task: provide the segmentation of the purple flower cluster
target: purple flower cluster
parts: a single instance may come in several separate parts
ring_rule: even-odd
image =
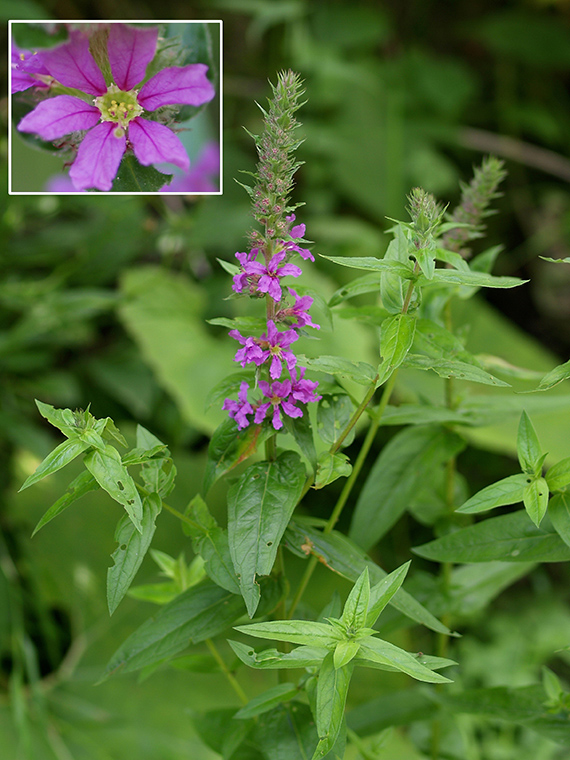
[[[52,49],[33,54],[13,48],[12,73],[12,91],[17,92],[34,87],[39,91],[48,87],[71,92],[43,100],[18,123],[18,131],[34,134],[47,141],[58,140],[68,135],[85,133],[80,143],[69,174],[76,190],[94,189],[110,191],[124,153],[131,149],[139,163],[146,166],[167,161],[188,172],[190,163],[181,139],[167,126],[149,115],[165,106],[180,105],[199,106],[210,101],[216,93],[207,76],[207,66],[199,63],[161,69],[145,82],[146,71],[157,50],[158,26],[136,27],[120,23],[110,23],[106,52],[112,78],[110,83],[92,55],[89,38],[78,30],[72,30],[69,41]]]
[[[319,383],[305,379],[303,369],[297,374],[296,366],[297,358],[289,348],[298,338],[299,329],[308,326],[319,329],[319,325],[313,323],[308,313],[313,300],[310,296],[299,296],[291,287],[287,289],[294,300],[292,304],[286,303],[280,280],[287,275],[297,277],[302,273],[300,267],[286,260],[294,251],[304,259],[315,260],[310,251],[299,246],[295,241],[301,239],[305,232],[305,225],[300,224],[292,228],[288,236],[289,240],[274,240],[274,253],[263,262],[256,261],[263,247],[254,247],[247,253],[237,252],[236,256],[241,266],[241,271],[234,276],[233,290],[237,293],[247,292],[252,297],[267,296],[270,300],[269,312],[274,318],[268,318],[266,331],[258,337],[244,336],[237,330],[233,330],[228,334],[243,346],[236,352],[235,359],[243,367],[252,363],[258,368],[267,367],[269,380],[259,380],[258,386],[263,395],[262,401],[252,403],[248,400],[249,384],[244,380],[241,385],[237,401],[229,398],[225,399],[223,407],[236,422],[240,430],[251,424],[251,414],[255,424],[260,424],[268,415],[275,430],[283,428],[282,412],[293,418],[302,416],[303,412],[296,403],[308,403],[318,401],[321,397],[314,394]],[[280,380],[285,367],[289,374],[289,378]],[[289,329],[281,330],[276,326],[281,322]],[[295,215],[286,218],[289,224],[295,220]]]

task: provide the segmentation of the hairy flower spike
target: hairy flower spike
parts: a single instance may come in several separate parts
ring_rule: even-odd
[[[450,216],[450,221],[472,225],[468,228],[463,227],[452,229],[443,236],[443,248],[459,253],[465,258],[469,258],[472,250],[463,245],[468,241],[481,237],[485,228],[482,219],[494,212],[487,208],[492,200],[502,195],[497,192],[497,188],[506,175],[503,162],[492,155],[483,160],[481,166],[474,169],[474,175],[469,185],[462,185],[461,201]]]

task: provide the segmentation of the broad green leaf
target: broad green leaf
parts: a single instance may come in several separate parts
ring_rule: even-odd
[[[450,679],[432,671],[421,663],[417,657],[386,641],[373,637],[361,640],[361,647],[359,653],[359,659],[365,659],[382,664],[390,665],[418,680],[431,683],[449,683]]]
[[[256,638],[287,642],[315,647],[333,648],[342,637],[333,626],[329,624],[299,620],[274,620],[270,621],[239,626],[234,629]]]
[[[541,376],[542,373],[535,370],[531,370],[524,367],[520,367],[508,362],[502,358],[492,355],[478,353],[475,358],[480,366],[487,371],[495,372],[496,371],[506,376],[522,380],[534,380]]]
[[[549,562],[568,561],[570,557],[570,547],[566,545],[552,527],[544,521],[541,528],[536,527],[523,509],[510,514],[488,519],[474,525],[459,530],[413,549],[414,553],[428,559],[443,562],[486,562],[492,560],[500,560],[512,562]]]
[[[107,665],[103,678],[121,671],[130,672],[150,665],[173,656],[183,650],[191,643],[197,643],[220,634],[245,613],[241,598],[219,587],[207,580],[188,589],[146,621],[118,648]]]
[[[355,731],[362,737],[376,734],[392,726],[406,726],[417,721],[423,721],[432,720],[441,708],[420,686],[403,690],[390,692],[358,706],[347,713],[347,721],[349,728]]]
[[[402,364],[412,345],[416,327],[416,320],[414,316],[407,314],[400,314],[388,318],[382,323],[380,341],[380,353],[384,362],[391,368],[396,368]]]
[[[408,353],[402,364],[403,368],[422,370],[433,370],[441,377],[447,378],[452,377],[467,381],[474,382],[501,387],[510,387],[509,383],[503,381],[480,368],[472,364],[457,360],[441,359],[437,359],[418,354]]]
[[[327,754],[333,747],[339,735],[343,722],[345,705],[353,667],[350,663],[341,668],[334,668],[334,654],[330,653],[323,661],[319,673],[317,688],[316,711],[315,719],[319,738],[319,742],[311,760],[319,760]]]
[[[459,409],[450,409],[446,407],[427,404],[418,404],[406,403],[399,407],[387,405],[381,420],[380,424],[385,426],[390,425],[418,425],[456,423],[462,425],[471,425],[471,420],[469,412]]]
[[[563,490],[566,486],[570,484],[570,457],[566,457],[553,465],[546,472],[545,476],[549,489],[553,493],[557,491]]]
[[[64,441],[51,451],[40,464],[32,475],[29,476],[19,490],[21,491],[41,480],[45,477],[61,469],[91,446],[89,444],[76,438],[72,438]]]
[[[167,186],[171,182],[173,175],[160,172],[151,165],[145,167],[137,161],[134,155],[125,155],[121,162],[110,192],[142,193],[156,193],[160,191],[162,187]]]
[[[264,713],[268,712],[281,703],[289,701],[299,695],[299,690],[294,684],[288,683],[280,683],[264,692],[260,695],[250,700],[247,705],[238,711],[234,716],[235,719],[248,719]]]
[[[570,547],[570,494],[566,493],[560,493],[553,496],[550,500],[548,507],[548,515],[556,531],[566,545]]]
[[[198,713],[192,719],[193,726],[200,739],[212,750],[226,760],[231,758],[240,759],[240,751],[253,725],[253,721],[249,722],[233,720],[235,708],[220,708]],[[257,753],[250,757],[246,756],[246,760],[264,760],[262,755]]]
[[[338,669],[343,667],[353,660],[360,650],[360,641],[353,639],[338,642],[334,650],[333,657],[334,667]]]
[[[393,273],[388,270],[381,273],[380,278],[380,292],[382,304],[389,313],[394,314],[401,314],[404,302],[404,281],[400,275]],[[404,229],[399,225],[394,228],[394,238],[389,244],[384,257],[384,261],[398,261],[406,266],[408,259],[408,241]]]
[[[376,374],[374,367],[366,362],[354,362],[340,357],[323,355],[314,358],[310,358],[299,354],[297,358],[299,366],[306,367],[312,370],[334,375],[345,376],[363,385],[368,385],[375,380]]]
[[[531,421],[525,411],[523,411],[519,423],[517,438],[517,450],[519,462],[523,471],[531,475],[535,474],[536,465],[542,454],[538,437]]]
[[[384,448],[375,462],[358,498],[349,535],[356,542],[366,549],[372,546],[396,523],[408,506],[413,495],[434,470],[464,448],[464,442],[458,435],[438,426],[418,426],[406,429],[395,436]]]
[[[263,760],[309,760],[317,741],[317,734],[313,717],[308,705],[296,702],[291,705],[280,705],[257,719],[253,734],[255,745],[261,749]],[[236,755],[235,760],[240,760]],[[251,760],[248,756],[245,760]]]
[[[282,652],[275,649],[267,649],[257,653],[252,647],[239,642],[227,640],[237,657],[245,664],[255,669],[293,669],[319,666],[329,650],[323,647],[299,646],[287,653]]]
[[[546,391],[557,385],[570,377],[570,360],[560,365],[559,365],[550,371],[543,377],[535,391]]]
[[[352,471],[352,466],[346,455],[341,452],[336,452],[334,455],[325,450],[318,458],[317,467],[317,471],[313,487],[317,490],[322,488],[334,481],[340,477],[348,477]]]
[[[371,292],[378,292],[381,287],[381,275],[377,273],[372,273],[354,279],[350,282],[337,290],[329,300],[329,306],[333,307],[352,297]],[[401,282],[400,278],[397,279]]]
[[[124,466],[116,449],[108,443],[103,451],[96,449],[88,453],[83,460],[86,467],[104,490],[116,501],[124,507],[137,530],[142,533],[142,503],[135,484],[132,478]]]
[[[162,508],[162,503],[158,494],[153,493],[143,499],[142,532],[136,530],[128,515],[124,515],[118,523],[115,538],[119,546],[111,556],[114,562],[107,572],[107,601],[110,614],[113,613],[127,592],[140,566],[149,547],[156,528],[155,521]]]
[[[329,569],[354,582],[367,565],[371,580],[375,585],[387,577],[387,573],[374,563],[364,551],[343,534],[336,531],[325,534],[300,517],[291,522],[285,535],[287,547],[299,555],[306,556],[313,554]],[[421,604],[401,587],[388,602],[409,618],[435,631],[450,635],[451,631],[438,620]]]
[[[468,272],[449,269],[436,269],[433,278],[432,283],[440,283],[454,285],[463,285],[496,288],[512,288],[523,284],[528,281],[514,277],[496,276],[481,272],[472,271]]]
[[[260,425],[250,425],[242,430],[238,430],[236,423],[233,419],[228,418],[219,425],[211,439],[208,449],[208,457],[204,479],[204,490],[206,494],[216,481],[254,453],[258,447],[268,435],[268,431]]]
[[[392,598],[400,588],[405,578],[412,561],[408,561],[373,586],[370,590],[368,611],[365,620],[364,625],[369,626],[373,626],[381,613],[385,608]]]
[[[219,317],[207,320],[207,323],[216,326],[224,327],[230,330],[237,329],[243,333],[254,334],[263,331],[266,327],[267,323],[265,319],[254,317],[246,317],[233,318]]]
[[[456,510],[459,513],[476,513],[486,511],[493,508],[506,505],[515,504],[523,500],[524,492],[529,483],[529,476],[521,473],[500,480],[493,484],[484,488],[465,502],[463,505]]]
[[[344,624],[355,631],[365,626],[367,617],[370,594],[370,585],[368,567],[365,567],[361,574],[356,581],[347,598],[344,607],[341,620]]]
[[[44,418],[68,437],[74,437],[78,434],[78,430],[73,412],[69,409],[56,409],[51,405],[40,401],[36,399],[35,402],[40,413]]]
[[[412,264],[404,263],[394,260],[380,259],[373,257],[356,257],[348,256],[344,257],[328,256],[321,255],[322,257],[337,264],[351,268],[377,271],[378,272],[388,272],[399,276],[405,279],[411,279],[414,277]],[[511,280],[516,278],[507,278]]]
[[[279,543],[299,499],[305,479],[305,469],[298,454],[289,450],[281,454],[275,461],[256,463],[248,468],[228,492],[228,532],[230,553],[249,615],[253,617],[259,603],[260,593],[257,576],[269,575],[274,564]]]
[[[337,393],[335,394],[324,394],[318,403],[317,412],[317,432],[322,441],[330,446],[334,445],[342,432],[350,420],[355,410],[354,404],[348,394]],[[354,431],[350,432],[341,445],[345,446],[350,445],[354,439]]]
[[[547,482],[543,477],[533,479],[525,488],[523,495],[523,502],[528,515],[538,528],[546,512],[548,505],[549,494]]]
[[[535,563],[511,563],[496,561],[464,565],[453,568],[451,575],[450,592],[438,596],[436,591],[431,598],[433,608],[440,614],[448,612],[455,618],[470,618],[479,611],[483,610],[504,590],[518,580],[526,575],[535,567]]]
[[[240,594],[240,589],[230,555],[227,531],[219,527],[201,496],[197,495],[190,503],[186,513],[195,523],[197,527],[188,527],[188,533],[193,539],[193,550],[204,559],[206,572],[213,581],[218,585],[234,594]]]
[[[90,473],[84,471],[70,483],[65,493],[47,510],[39,521],[34,530],[32,536],[36,534],[41,528],[66,509],[77,500],[89,492],[98,488],[98,484]]]
[[[292,418],[287,415],[283,415],[286,430],[293,436],[302,453],[308,460],[314,472],[316,472],[317,466],[317,456],[313,436],[313,430],[309,416],[308,409],[304,409],[302,417]]]

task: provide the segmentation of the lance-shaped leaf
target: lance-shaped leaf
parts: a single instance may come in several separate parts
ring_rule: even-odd
[[[355,639],[348,639],[350,640],[339,641],[334,650],[333,657],[334,667],[337,669],[342,668],[354,659],[354,657],[358,654],[360,647],[360,641]]]
[[[299,354],[297,357],[298,365],[304,367],[325,373],[347,377],[362,385],[368,385],[376,378],[376,371],[373,366],[365,362],[355,362],[341,357],[322,355],[312,358]]]
[[[452,377],[467,381],[500,387],[510,387],[509,383],[502,381],[474,364],[452,359],[438,359],[418,354],[408,353],[401,365],[405,368],[423,370],[434,370],[440,377],[447,378]]]
[[[234,627],[238,631],[257,638],[287,642],[315,647],[333,648],[343,637],[336,628],[328,624],[311,621],[295,620],[274,620],[260,623],[255,623]]]
[[[545,477],[550,491],[554,493],[563,490],[566,486],[570,484],[570,457],[567,457],[551,466],[546,472]]]
[[[268,435],[268,430],[259,425],[251,425],[240,431],[233,419],[228,418],[221,423],[212,436],[208,449],[208,457],[204,479],[204,492],[207,493],[213,484],[223,475],[230,471],[254,453],[258,447]]]
[[[333,654],[331,653],[324,659],[319,671],[317,688],[316,709],[315,717],[319,741],[311,760],[319,760],[327,754],[334,746],[343,725],[345,705],[353,667],[351,663],[340,668],[335,668]]]
[[[341,619],[345,626],[351,628],[355,631],[365,626],[368,610],[370,595],[370,587],[368,567],[365,567],[361,574],[356,581],[347,598],[344,607]]]
[[[351,268],[370,270],[380,272],[388,272],[399,276],[406,279],[414,279],[413,265],[409,262],[405,263],[396,260],[380,259],[373,257],[356,257],[348,256],[344,257],[328,256],[321,255],[322,257],[337,264]],[[516,278],[507,278],[511,280]]]
[[[380,276],[380,292],[382,304],[391,314],[401,314],[404,301],[404,281],[399,274],[387,270],[382,272]],[[397,261],[405,265],[408,265],[408,241],[403,228],[399,224],[394,230],[394,238],[389,244],[384,257],[384,261]]]
[[[460,271],[449,269],[436,269],[433,279],[430,283],[443,283],[453,285],[464,285],[481,287],[500,288],[512,288],[523,284],[528,281],[514,277],[496,276],[481,272],[469,271]]]
[[[247,705],[238,711],[234,716],[235,719],[249,719],[268,712],[281,703],[289,701],[299,695],[299,689],[293,683],[280,683],[264,692],[260,695],[250,700]]]
[[[281,652],[276,649],[267,649],[257,653],[252,647],[239,642],[227,640],[237,657],[245,664],[252,668],[265,670],[286,668],[291,669],[313,667],[319,666],[329,650],[323,647],[305,646],[299,646],[287,653]]]
[[[365,626],[372,627],[381,613],[401,586],[412,562],[408,561],[370,588],[368,609],[364,623]]]
[[[553,496],[550,500],[548,507],[548,515],[555,529],[564,542],[570,547],[570,493],[561,493]]]
[[[389,665],[409,675],[418,680],[431,683],[449,683],[450,679],[432,671],[420,662],[418,658],[402,649],[386,641],[373,637],[362,640],[359,655],[359,660],[366,659],[379,664]]]
[[[525,487],[523,495],[523,502],[528,515],[538,528],[546,512],[548,505],[549,494],[547,482],[543,477],[535,478]]]
[[[90,473],[84,471],[70,483],[67,490],[44,514],[34,529],[32,536],[36,534],[41,528],[66,509],[77,500],[87,493],[98,488],[98,484]]]
[[[378,273],[372,273],[356,278],[347,284],[338,289],[329,300],[329,306],[333,307],[352,297],[371,292],[377,293],[381,286],[381,275]],[[398,281],[402,281],[398,276]],[[397,311],[401,311],[401,306]]]
[[[298,453],[288,451],[281,454],[275,461],[257,463],[248,468],[228,492],[228,532],[230,553],[249,615],[253,617],[259,603],[260,593],[257,576],[268,575],[272,569],[280,541],[300,496],[305,479],[305,470]]]
[[[227,531],[219,527],[215,519],[210,513],[206,504],[199,494],[190,503],[186,513],[194,522],[196,526],[188,527],[188,533],[193,539],[193,550],[204,559],[206,572],[213,581],[223,588],[235,594],[240,594],[240,589],[230,555]]]
[[[542,455],[540,444],[536,432],[528,415],[523,410],[519,424],[517,438],[517,451],[519,462],[523,471],[532,475],[535,473],[536,466]]]
[[[217,635],[229,627],[234,622],[243,615],[244,609],[241,598],[219,587],[208,580],[186,590],[145,622],[117,649],[106,668],[104,678],[119,671],[128,672],[166,660],[183,650],[191,643],[197,643]]]
[[[544,375],[537,388],[533,389],[533,391],[546,391],[557,385],[570,377],[570,360],[560,365],[559,365]]]
[[[119,521],[115,535],[115,539],[119,545],[112,555],[114,565],[107,570],[107,601],[110,614],[114,612],[128,590],[140,566],[149,547],[156,528],[155,520],[162,508],[162,502],[158,494],[152,493],[143,499],[142,533],[138,532],[129,517],[125,514]]]
[[[73,412],[69,409],[57,409],[50,405],[36,399],[35,402],[40,414],[51,424],[62,432],[68,437],[76,437],[78,430]]]
[[[380,344],[380,353],[384,362],[392,369],[399,367],[403,362],[413,343],[416,326],[416,320],[414,316],[407,314],[400,314],[388,318],[382,322]]]
[[[458,435],[438,426],[418,426],[401,431],[385,446],[375,463],[363,487],[357,502],[350,531],[350,537],[356,542],[366,549],[373,545],[396,523],[408,506],[412,497],[434,470],[464,448],[464,442]]]
[[[332,454],[326,450],[319,455],[317,465],[317,471],[313,486],[315,490],[321,489],[332,482],[341,477],[348,477],[352,471],[352,466],[347,456],[341,452],[337,452]]]
[[[496,507],[514,504],[522,501],[525,489],[529,483],[529,476],[521,473],[500,480],[483,489],[469,499],[459,508],[456,511],[460,513],[476,513],[486,511]]]
[[[520,562],[554,562],[570,560],[570,546],[566,545],[551,525],[545,519],[539,529],[533,524],[524,510],[520,510],[514,513],[488,519],[474,525],[459,530],[413,549],[416,554],[428,559],[443,562],[487,562],[491,560],[498,560]]]
[[[145,451],[145,457],[142,463],[141,474],[145,487],[149,491],[157,493],[164,499],[173,490],[176,473],[176,469],[170,458],[168,450],[160,440],[142,426],[137,426],[136,440],[137,448]],[[126,456],[122,462],[126,464]],[[160,457],[161,452],[164,456]]]
[[[314,472],[317,468],[317,455],[314,442],[313,431],[307,407],[305,408],[301,417],[294,418],[284,415],[284,421],[286,430],[293,436],[301,451],[309,462]]]
[[[112,445],[106,445],[104,450],[94,449],[84,457],[84,464],[102,488],[116,501],[123,506],[138,531],[142,533],[142,503],[135,484],[122,462],[117,450]]]
[[[29,476],[19,490],[21,491],[41,480],[47,476],[56,472],[61,469],[90,447],[91,444],[77,438],[71,438],[64,441],[51,451],[40,464],[32,475]]]

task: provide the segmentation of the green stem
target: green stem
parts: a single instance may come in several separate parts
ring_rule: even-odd
[[[229,669],[212,639],[206,639],[206,644],[214,658],[238,697],[243,706],[249,703],[247,696],[234,676]]]

